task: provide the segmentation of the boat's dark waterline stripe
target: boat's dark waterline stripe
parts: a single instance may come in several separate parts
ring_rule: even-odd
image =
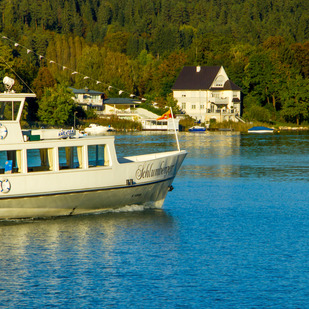
[[[175,178],[175,176],[174,176],[161,180],[152,182],[137,184],[128,185],[111,187],[104,188],[100,188],[83,190],[74,191],[54,192],[50,193],[38,194],[29,195],[29,194],[25,195],[11,196],[6,196],[0,197],[0,203],[1,201],[2,200],[13,199],[30,198],[34,198],[50,196],[54,196],[68,194],[78,194],[90,192],[95,192],[111,190],[127,189],[131,188],[138,187],[146,186],[163,182],[168,181]]]

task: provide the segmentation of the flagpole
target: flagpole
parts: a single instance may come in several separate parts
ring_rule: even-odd
[[[176,140],[178,151],[180,151],[180,147],[178,137],[175,123],[172,109],[170,106],[170,110],[172,118],[173,125],[175,133]]]

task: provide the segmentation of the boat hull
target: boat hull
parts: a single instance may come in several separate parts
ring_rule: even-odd
[[[161,208],[174,178],[170,178],[163,181],[141,185],[134,185],[126,187],[112,188],[104,188],[91,191],[65,193],[24,197],[18,197],[9,199],[1,200],[0,218],[12,219],[63,216],[104,212],[113,209],[117,209],[128,206],[144,205],[151,208]]]
[[[72,171],[52,174],[48,173],[40,173],[22,176],[8,176],[12,189],[7,193],[0,193],[0,219],[9,219],[48,217],[98,213],[108,210],[122,208],[126,206],[133,207],[137,205],[158,208],[162,207],[164,200],[181,165],[187,153],[183,151],[143,161],[138,161],[144,157],[134,157],[138,162],[132,162],[127,158],[128,163],[118,163],[112,168],[104,168],[86,172]],[[56,182],[59,187],[55,190]],[[54,189],[48,191],[49,187]]]

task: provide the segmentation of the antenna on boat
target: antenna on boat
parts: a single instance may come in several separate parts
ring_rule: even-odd
[[[175,123],[173,112],[171,107],[170,106],[170,110],[172,118],[173,126],[174,128],[176,141],[177,145],[178,151],[180,151],[180,147],[179,143],[178,136]]]

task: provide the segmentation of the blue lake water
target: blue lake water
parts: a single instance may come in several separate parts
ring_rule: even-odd
[[[142,210],[114,212],[97,215],[83,216],[45,220],[31,220],[0,222],[0,308],[236,308],[309,308],[309,133],[286,133],[263,135],[240,134],[232,132],[208,132],[199,134],[179,133],[181,147],[187,149],[189,153],[174,183],[175,189],[169,193],[162,210]],[[117,152],[124,154],[144,153],[175,149],[176,145],[173,134],[136,133],[116,136]]]

